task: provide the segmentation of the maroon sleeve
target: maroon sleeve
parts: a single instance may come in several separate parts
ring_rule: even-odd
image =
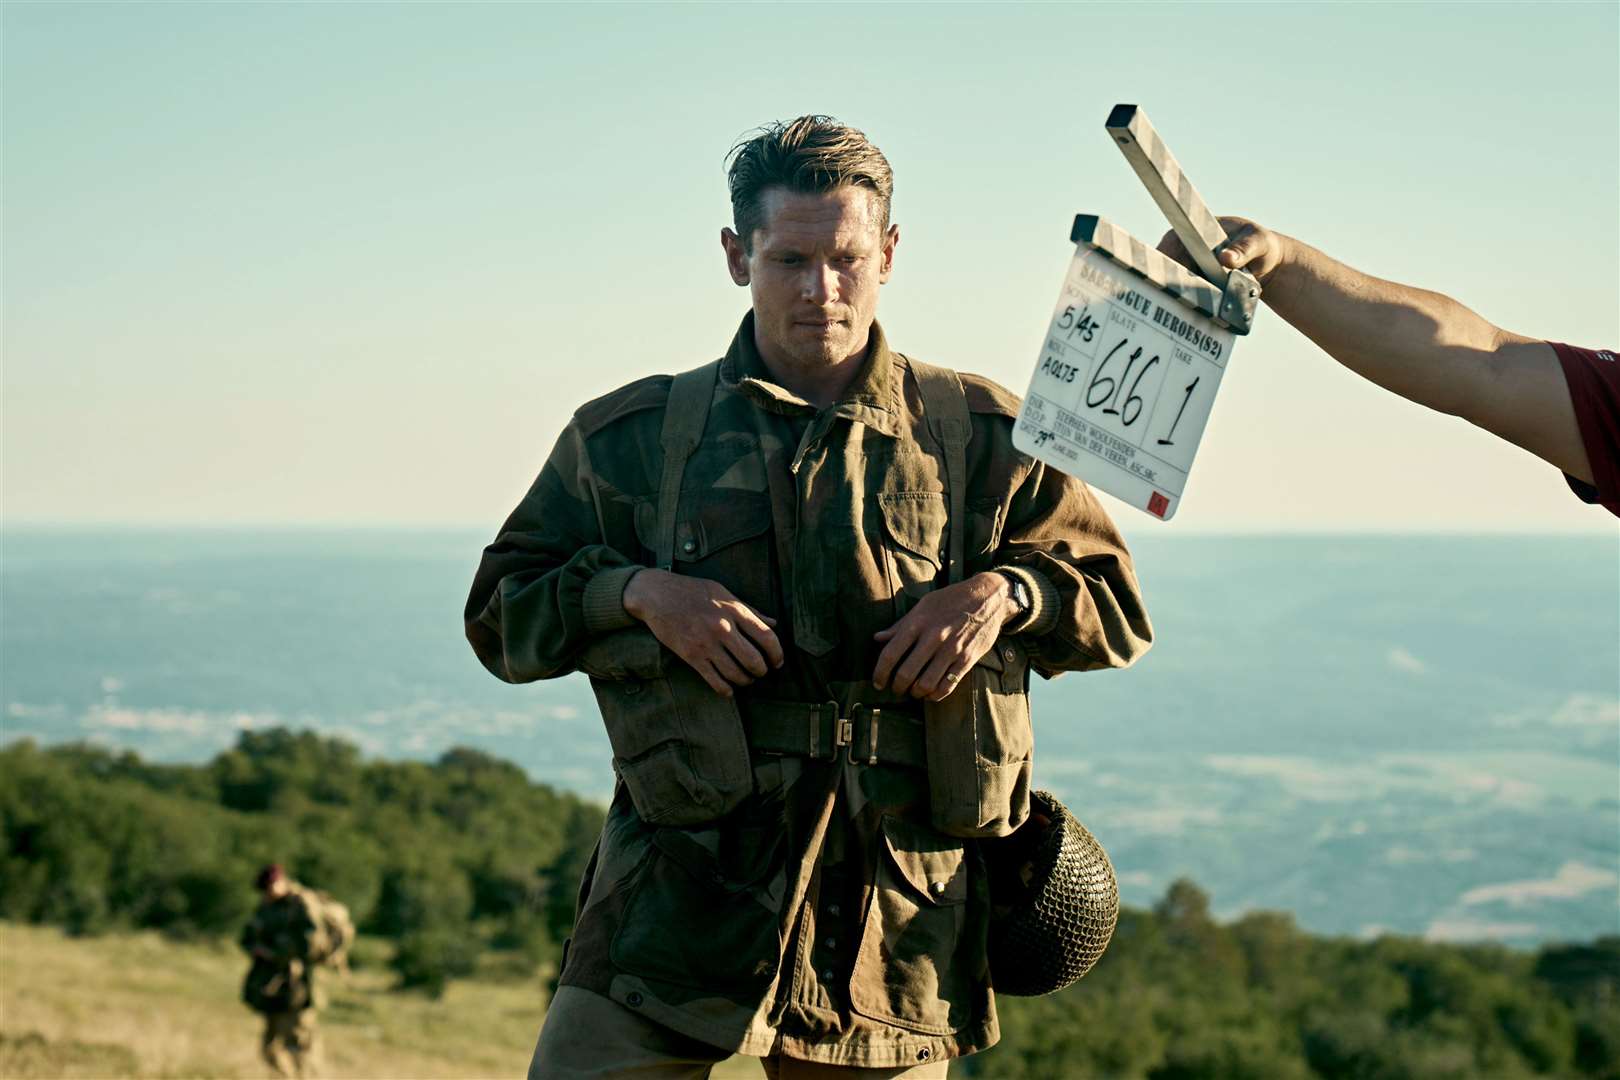
[[[1593,473],[1594,483],[1588,484],[1566,474],[1566,479],[1577,496],[1590,503],[1598,503],[1620,517],[1620,359],[1613,350],[1591,350],[1558,343],[1550,343],[1559,357],[1569,389],[1586,454]]]

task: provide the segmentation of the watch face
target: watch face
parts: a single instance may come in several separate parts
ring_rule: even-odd
[[[997,571],[1009,581],[1011,596],[1020,613],[1026,613],[1033,607],[1033,597],[1028,585],[1018,576],[1005,570]]]

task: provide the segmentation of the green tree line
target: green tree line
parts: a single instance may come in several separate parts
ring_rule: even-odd
[[[235,747],[203,765],[152,765],[134,755],[80,745],[40,748],[26,741],[0,749],[0,918],[55,924],[77,933],[144,926],[179,935],[233,935],[257,900],[249,882],[262,863],[281,861],[294,876],[345,901],[364,931],[393,940],[402,983],[432,988],[488,959],[510,957],[514,974],[554,962],[571,925],[575,890],[602,820],[601,808],[530,781],[518,767],[480,752],[457,748],[430,763],[365,761],[348,742],[307,733],[244,732]],[[1063,993],[1036,999],[998,998],[1004,1036],[1000,1047],[953,1065],[955,1076],[1033,1080],[1059,1077],[1236,1078],[1503,1078],[1545,1076],[1620,1078],[1620,936],[1529,950],[1430,943],[1394,935],[1368,941],[1310,936],[1283,914],[1260,911],[1223,925],[1211,918],[1207,896],[1182,880],[1151,910],[1124,909],[1112,944],[1091,974]]]
[[[1448,945],[1392,935],[1370,941],[1310,936],[1283,913],[1256,911],[1224,926],[1211,919],[1206,894],[1185,880],[1174,883],[1152,911],[1123,909],[1111,945],[1092,972],[1064,992],[1038,999],[997,998],[1005,1035],[999,1050],[963,1062],[955,1074],[1011,1080],[1049,1080],[1053,1077],[1147,1077],[1153,1080],[1305,1080],[1316,1076],[1365,1080],[1504,1080],[1536,1076],[1620,1078],[1620,937],[1606,936],[1590,944],[1550,945],[1533,952],[1490,945]]]
[[[182,936],[234,934],[259,900],[251,884],[258,867],[279,861],[292,876],[345,902],[362,930],[395,941],[394,962],[405,984],[441,988],[445,977],[469,973],[486,950],[502,952],[525,971],[555,959],[572,924],[575,889],[604,816],[599,806],[532,782],[517,766],[471,749],[453,749],[432,763],[367,761],[347,741],[274,729],[242,733],[235,747],[203,765],[152,764],[134,755],[79,744],[42,749],[25,740],[0,749],[0,918],[55,924],[80,934],[122,927],[154,928]]]

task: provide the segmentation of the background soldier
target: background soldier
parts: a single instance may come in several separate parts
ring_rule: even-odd
[[[313,972],[320,943],[319,898],[286,876],[279,865],[264,866],[255,879],[255,886],[262,891],[262,900],[241,933],[240,944],[254,958],[243,985],[243,1000],[266,1018],[260,1049],[265,1061],[283,1076],[310,1076],[316,1069],[316,1002]]]
[[[822,116],[773,125],[735,149],[729,172],[735,226],[721,231],[729,276],[753,301],[723,360],[677,377],[650,376],[581,407],[481,564],[466,607],[466,633],[483,663],[513,683],[586,670],[604,716],[620,781],[583,887],[579,917],[531,1067],[531,1077],[699,1077],[732,1052],[763,1057],[767,1075],[943,1076],[948,1059],[991,1046],[998,1037],[986,956],[988,883],[969,837],[1007,833],[1028,815],[1030,754],[1027,674],[1126,666],[1152,639],[1128,554],[1113,524],[1086,486],[1012,449],[1018,398],[985,379],[926,366],[891,350],[874,317],[880,287],[891,275],[900,230],[890,223],[891,167],[863,134]]]

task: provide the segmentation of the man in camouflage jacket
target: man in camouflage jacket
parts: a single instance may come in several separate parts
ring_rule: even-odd
[[[485,552],[466,607],[466,632],[481,661],[498,677],[516,683],[586,670],[604,711],[620,781],[581,893],[578,921],[531,1068],[531,1077],[700,1076],[731,1052],[763,1057],[767,1075],[943,1076],[948,1059],[992,1046],[999,1035],[985,956],[988,903],[983,863],[972,842],[939,831],[929,783],[942,752],[931,711],[968,699],[1027,715],[1027,674],[1127,666],[1152,637],[1124,542],[1086,486],[1013,450],[1017,398],[984,378],[961,375],[967,430],[965,490],[949,496],[947,451],[924,400],[922,366],[891,350],[874,318],[878,288],[889,276],[899,231],[887,221],[892,177],[883,155],[858,132],[819,116],[772,126],[735,150],[730,177],[737,229],[721,233],[731,276],[754,300],[698,407],[703,435],[683,467],[673,511],[663,506],[670,376],[650,376],[579,408],[533,486]],[[727,717],[743,740],[741,785],[722,752]],[[954,525],[966,566],[947,571]]]
[[[303,887],[286,877],[279,865],[264,866],[254,881],[262,894],[261,901],[240,934],[240,946],[252,956],[252,964],[243,983],[243,1002],[264,1015],[265,1023],[260,1050],[266,1062],[282,1076],[310,1076],[316,1066],[316,1000],[311,962],[311,940],[316,930],[314,911]]]

